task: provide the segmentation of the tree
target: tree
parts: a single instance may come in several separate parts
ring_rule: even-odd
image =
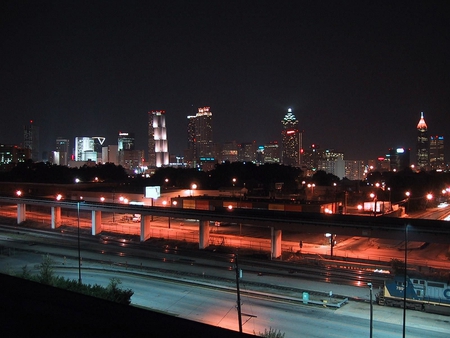
[[[53,261],[48,254],[44,256],[43,257],[43,261],[36,267],[40,270],[37,276],[37,281],[43,284],[51,285],[53,284],[54,276],[54,271],[52,267]]]
[[[285,334],[286,333],[281,333],[281,331],[280,330],[272,329],[270,326],[269,330],[265,329],[264,333],[259,332],[258,335],[262,337],[269,338],[284,338]],[[256,336],[256,333],[255,334]]]

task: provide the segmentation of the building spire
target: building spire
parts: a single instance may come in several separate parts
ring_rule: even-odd
[[[420,130],[427,130],[427,126],[426,123],[424,119],[424,114],[425,113],[421,112],[421,117],[417,126],[417,129]]]

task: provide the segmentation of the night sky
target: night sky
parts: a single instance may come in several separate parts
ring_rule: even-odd
[[[346,159],[370,159],[387,153],[388,147],[409,147],[415,155],[416,127],[423,110],[430,135],[444,135],[446,139],[446,161],[450,160],[450,47],[450,9],[447,1],[142,1],[65,1],[4,1],[0,1],[0,108],[1,114],[0,143],[19,144],[23,142],[23,125],[32,120],[41,128],[41,151],[54,149],[56,136],[68,137],[72,143],[75,136],[106,136],[106,144],[117,144],[118,131],[135,132],[137,148],[147,150],[147,111],[165,109],[170,153],[180,155],[187,146],[186,116],[195,114],[197,107],[210,106],[213,113],[214,141],[267,142],[281,139],[281,122],[288,108],[292,108],[304,132],[304,146],[313,143],[344,152]]]

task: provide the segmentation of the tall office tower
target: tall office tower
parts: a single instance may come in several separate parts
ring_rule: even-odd
[[[118,150],[134,150],[135,148],[135,137],[134,133],[123,132],[119,132],[118,137]]]
[[[231,163],[239,161],[238,160],[238,145],[235,140],[231,142],[227,142],[223,144],[221,157],[222,161],[227,161]]]
[[[95,136],[91,138],[94,140],[94,151],[96,152],[97,156],[98,157],[94,160],[101,162],[102,154],[102,149],[106,138],[104,137]]]
[[[277,141],[273,141],[264,145],[263,154],[263,163],[280,163],[280,153],[279,146]]]
[[[426,122],[425,124],[424,115],[421,111],[421,117],[417,126],[418,135],[417,138],[417,167],[421,170],[428,170],[429,168],[429,141]]]
[[[196,146],[195,125],[195,120],[196,116],[194,115],[190,115],[192,116],[187,116],[188,121],[187,128],[187,134],[188,138],[187,143],[187,148],[185,156],[188,163],[192,163],[196,158]]]
[[[345,175],[345,167],[344,154],[342,153],[327,149],[323,153],[323,158],[318,161],[318,170],[322,170],[328,173],[330,173],[342,179]]]
[[[410,167],[410,149],[398,148],[390,148],[389,151],[390,171],[398,171],[403,170],[409,167]]]
[[[56,140],[56,147],[55,149],[58,154],[58,158],[57,161],[59,165],[62,165],[67,166],[68,164],[70,154],[69,153],[69,148],[70,150],[69,143],[69,139],[61,138],[63,137],[58,137]]]
[[[29,125],[24,125],[24,148],[32,150],[31,151],[31,159],[34,161],[39,161],[41,158],[39,154],[39,127],[34,124],[32,120],[31,120]]]
[[[430,149],[429,154],[430,166],[432,170],[444,170],[445,166],[444,149],[444,137],[442,136],[430,136]]]
[[[86,161],[90,160],[96,162],[97,160],[97,153],[94,149],[94,138],[90,137],[76,137],[75,140],[75,161]]]
[[[195,132],[195,149],[196,159],[204,157],[214,157],[213,150],[213,144],[212,121],[212,112],[210,111],[210,107],[203,107],[198,109],[195,119],[195,126],[194,124]]]
[[[345,177],[350,180],[363,180],[365,177],[365,164],[363,160],[345,160]]]
[[[27,160],[31,159],[31,149],[26,148],[22,148],[14,145],[8,145],[0,144],[0,170],[8,169],[12,169],[17,163],[24,162]]]
[[[289,108],[287,113],[284,118],[281,122],[283,126],[282,135],[282,163],[285,165],[300,166],[301,162],[302,137],[302,133],[298,130],[298,121],[293,113],[291,108]]]
[[[166,126],[165,117],[165,110],[159,111],[152,111],[148,113],[148,162],[150,167],[159,167],[169,164],[169,159],[168,146]]]
[[[241,162],[256,162],[256,153],[257,149],[256,142],[254,141],[252,142],[243,142],[238,145],[238,160]]]

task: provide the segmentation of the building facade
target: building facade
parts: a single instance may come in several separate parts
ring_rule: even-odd
[[[282,163],[285,165],[295,166],[299,167],[301,163],[302,136],[302,134],[298,128],[298,120],[292,112],[292,108],[289,108],[287,113],[282,121],[281,121],[283,129],[282,132]]]
[[[430,136],[430,148],[429,152],[430,168],[432,170],[443,170],[447,167],[445,166],[444,145],[444,136]]]
[[[429,153],[430,145],[428,135],[427,126],[424,119],[424,114],[425,113],[421,112],[421,117],[417,126],[417,165],[418,169],[423,170],[428,170],[430,162],[429,159]]]
[[[406,149],[401,147],[399,148],[393,148],[389,149],[389,156],[390,170],[393,171],[397,171],[404,170],[409,167],[410,167],[411,163],[410,162],[410,153],[411,153],[410,149]]]
[[[96,162],[97,160],[97,153],[94,148],[94,139],[91,137],[76,137],[75,139],[74,146],[75,144],[75,149],[74,153],[75,161],[88,161],[88,160]]]
[[[27,148],[20,147],[15,145],[8,145],[0,144],[0,170],[4,171],[13,169],[12,168],[16,165],[27,160],[31,159],[31,149]]]
[[[119,132],[118,137],[118,150],[134,150],[135,148],[135,137],[134,133],[124,132]]]
[[[195,116],[188,116],[187,135],[188,133],[188,148],[186,154],[186,160],[190,166],[194,166],[198,164],[200,159],[208,158],[215,162],[215,151],[213,140],[212,113],[209,107],[200,107]]]
[[[71,156],[70,149],[70,144],[69,139],[58,137],[56,140],[56,145],[54,155],[53,154],[54,159],[54,163],[61,165],[67,166]]]
[[[169,164],[169,158],[168,145],[166,123],[165,117],[166,113],[163,109],[159,111],[152,111],[148,113],[148,163],[149,167],[158,167],[165,166]]]
[[[24,142],[23,147],[27,149],[30,149],[31,153],[31,159],[36,162],[41,160],[39,144],[39,127],[35,125],[33,121],[32,122],[31,120],[29,125],[24,125]]]

